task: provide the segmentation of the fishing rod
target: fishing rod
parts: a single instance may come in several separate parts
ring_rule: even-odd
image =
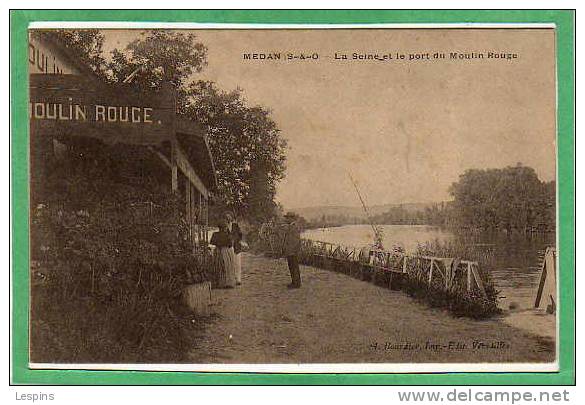
[[[373,230],[375,238],[375,244],[378,248],[383,249],[382,243],[383,235],[381,229],[374,225],[370,214],[367,206],[359,190],[358,184],[349,171],[348,175],[354,187],[360,201],[369,223]]]

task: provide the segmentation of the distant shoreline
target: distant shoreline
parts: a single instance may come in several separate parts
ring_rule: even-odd
[[[552,230],[548,229],[544,230],[526,230],[528,231],[514,230],[508,232],[504,229],[485,229],[462,227],[442,226],[438,224],[431,224],[427,223],[423,224],[417,223],[418,224],[408,223],[375,223],[374,226],[424,226],[433,227],[454,232],[470,232],[476,234],[480,233],[493,234],[527,235],[534,234],[539,234],[543,235],[550,234],[555,234],[557,230]],[[324,225],[322,224],[310,224],[303,230],[327,229],[334,228],[338,228],[346,226],[372,226],[368,223],[345,223],[343,224]]]

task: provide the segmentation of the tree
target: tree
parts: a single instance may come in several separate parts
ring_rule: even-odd
[[[225,196],[227,205],[239,213],[257,221],[262,221],[273,216],[277,210],[274,200],[276,185],[284,176],[286,165],[286,141],[281,137],[280,130],[270,116],[270,111],[260,106],[248,107],[240,89],[229,92],[221,91],[213,82],[198,81],[191,84],[186,92],[188,103],[183,106],[183,113],[190,118],[204,125],[209,135],[209,142],[215,161],[221,194]]]
[[[139,68],[139,73],[134,78],[132,82],[136,87],[142,90],[160,90],[163,82],[171,82],[178,91],[178,104],[182,106],[185,102],[185,91],[194,73],[201,72],[207,64],[207,48],[201,43],[197,41],[197,37],[192,33],[187,34],[171,30],[156,29],[142,32],[139,37],[131,42],[122,50],[116,49],[112,51],[112,61],[107,65],[115,82],[121,82]]]
[[[68,30],[46,31],[42,34],[51,36],[63,44],[87,66],[103,79],[107,81],[107,64],[103,54],[103,49],[104,37],[98,29],[88,29],[84,30]]]
[[[264,222],[275,216],[278,211],[277,204],[274,202],[275,190],[269,178],[269,170],[265,161],[261,160],[250,161],[250,169],[249,173],[250,179],[250,190],[245,197],[244,203],[249,217],[253,218],[258,222]]]
[[[454,197],[453,208],[455,216],[461,225],[482,229],[499,229],[508,231],[517,230],[525,230],[545,227],[554,229],[554,216],[551,216],[551,206],[554,207],[554,184],[544,183],[540,181],[534,169],[521,165],[499,169],[480,170],[476,169],[468,170],[450,188],[450,193]]]

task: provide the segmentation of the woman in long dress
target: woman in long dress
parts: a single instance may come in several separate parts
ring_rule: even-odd
[[[216,246],[215,255],[216,287],[219,288],[232,288],[236,286],[235,265],[235,254],[233,248],[232,239],[226,223],[221,223],[219,226],[219,230],[213,234],[209,243]]]

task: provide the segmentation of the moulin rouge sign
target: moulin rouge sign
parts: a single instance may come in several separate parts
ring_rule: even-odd
[[[138,92],[125,85],[107,85],[76,68],[74,64],[46,45],[30,41],[29,45],[30,97],[28,109],[32,135],[77,136],[85,136],[102,139],[107,142],[118,142],[140,144],[155,144],[168,139],[173,135],[173,125],[175,117],[174,91],[169,87],[158,93],[144,93]]]
[[[43,102],[29,102],[29,118],[37,120],[81,121],[80,122],[92,121],[99,122],[145,124],[153,124],[153,108],[149,107],[121,106],[99,105],[91,105],[91,106],[69,103],[70,104]],[[161,124],[161,120],[157,120],[157,124]]]
[[[57,136],[65,135],[72,136],[86,136],[101,139],[109,143],[157,144],[172,137],[175,117],[175,106],[173,94],[169,91],[149,94],[136,92],[122,85],[107,86],[78,75],[56,75],[34,74],[30,76],[30,99],[28,108],[32,134],[45,134]]]

